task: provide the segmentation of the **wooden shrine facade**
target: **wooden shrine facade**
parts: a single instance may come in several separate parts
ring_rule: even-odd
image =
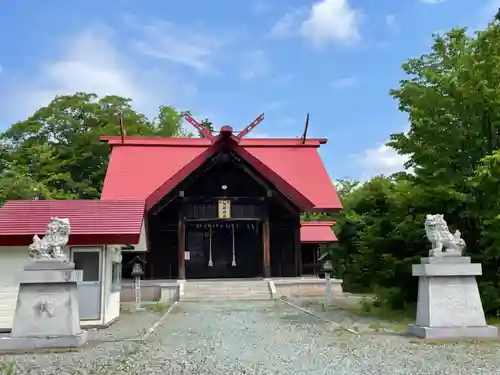
[[[307,126],[302,138],[258,139],[242,139],[264,118],[262,114],[236,135],[231,126],[222,126],[218,135],[212,133],[186,113],[185,119],[198,129],[203,138],[158,138],[126,137],[123,130],[121,137],[101,137],[112,149],[100,200],[124,200],[139,199],[145,202],[144,224],[147,241],[147,251],[141,255],[146,279],[288,277],[299,276],[302,272],[301,233],[300,213],[311,211],[338,211],[341,207],[339,198],[317,151],[320,146],[326,143],[327,139],[307,139]],[[124,254],[124,263],[130,265],[132,255]]]
[[[146,257],[146,277],[152,279],[183,278],[220,278],[288,276],[298,276],[301,272],[300,211],[248,163],[229,149],[222,149],[211,158],[160,201],[149,213],[147,219],[148,225],[149,251]]]

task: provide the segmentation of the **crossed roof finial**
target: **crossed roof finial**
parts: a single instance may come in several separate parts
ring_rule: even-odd
[[[182,112],[182,116],[186,119],[186,121],[195,127],[205,138],[210,139],[213,143],[215,139],[214,134],[208,129],[202,125],[197,121],[193,118],[190,111]],[[249,124],[241,131],[235,136],[239,139],[241,139],[246,135],[261,122],[264,120],[264,113],[262,113],[253,121]]]

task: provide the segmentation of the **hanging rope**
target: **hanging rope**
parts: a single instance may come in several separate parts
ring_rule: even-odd
[[[212,225],[210,225],[209,228],[209,258],[208,267],[213,267],[212,254]]]
[[[232,226],[232,266],[234,267],[236,266],[235,249],[235,227],[233,223]]]

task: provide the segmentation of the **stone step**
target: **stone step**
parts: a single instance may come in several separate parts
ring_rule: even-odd
[[[184,285],[184,294],[179,300],[187,302],[207,301],[216,300],[214,301],[235,300],[272,300],[267,281],[261,280],[228,280],[226,281],[187,281]]]
[[[188,286],[184,286],[184,289],[197,290],[243,290],[264,289],[269,289],[267,285],[243,286],[236,286],[234,287],[222,286],[204,287]]]
[[[215,289],[206,290],[194,289],[184,289],[184,293],[200,293],[202,294],[219,293],[229,294],[234,293],[269,293],[269,289]]]
[[[247,293],[243,294],[208,294],[210,295],[204,294],[184,294],[184,296],[182,297],[195,298],[216,298],[243,297],[270,297],[270,293]]]
[[[183,296],[179,301],[186,302],[210,301],[224,301],[228,300],[232,301],[245,300],[271,300],[271,296],[267,296],[236,296],[212,297],[205,297],[207,296],[199,297],[189,297]]]
[[[204,291],[202,292],[208,291],[208,292],[213,290],[230,291],[243,291],[262,290],[266,290],[270,289],[266,286],[261,286],[263,287],[236,287],[232,288],[224,287],[205,287],[201,288],[195,287],[184,287],[184,290],[197,291]]]
[[[264,288],[268,287],[268,284],[221,284],[208,284],[210,285],[204,284],[192,284],[186,283],[185,288],[207,289],[224,288],[224,289],[245,288],[251,289],[254,288]]]
[[[268,291],[262,291],[240,292],[226,292],[214,291],[207,293],[184,291],[184,295],[193,296],[226,296],[237,295],[241,296],[248,295],[267,295],[271,293]]]

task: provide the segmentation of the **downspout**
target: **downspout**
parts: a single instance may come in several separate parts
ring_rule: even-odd
[[[101,289],[103,297],[102,300],[102,308],[101,306],[102,316],[101,321],[104,326],[105,322],[105,316],[107,304],[107,289],[109,288],[105,288],[107,279],[106,271],[107,267],[108,245],[104,245],[104,247],[102,259],[101,263],[102,272]]]

